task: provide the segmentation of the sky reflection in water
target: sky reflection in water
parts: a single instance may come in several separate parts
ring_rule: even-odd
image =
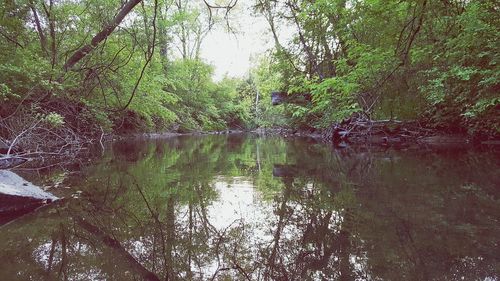
[[[498,280],[500,276],[500,203],[500,153],[494,150],[478,151],[454,149],[397,151],[374,148],[335,150],[326,145],[306,141],[238,135],[224,136],[183,137],[160,140],[119,142],[114,144],[99,159],[88,164],[22,175],[41,185],[59,186],[51,190],[54,194],[68,198],[0,227],[0,280],[334,280]]]

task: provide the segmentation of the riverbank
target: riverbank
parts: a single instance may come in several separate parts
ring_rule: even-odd
[[[184,132],[168,131],[164,132],[119,134],[115,133],[102,134],[91,139],[87,139],[86,144],[79,144],[79,149],[72,154],[54,152],[50,151],[44,154],[26,154],[30,151],[18,151],[14,155],[0,157],[0,169],[8,169],[20,166],[33,168],[62,163],[71,159],[84,158],[88,159],[92,158],[95,151],[104,151],[104,143],[113,141],[134,138],[158,139],[183,136],[212,135],[221,135],[251,133],[262,136],[297,137],[311,138],[319,142],[328,143],[340,148],[350,146],[411,147],[417,148],[427,146],[470,147],[481,145],[487,145],[500,146],[500,136],[471,135],[461,132],[454,132],[433,128],[417,121],[377,120],[348,119],[340,123],[336,123],[327,128],[321,129],[259,128],[252,130],[230,129],[218,131],[202,131]]]
[[[285,137],[306,137],[340,146],[357,145],[399,146],[403,147],[413,145],[439,145],[462,146],[491,145],[500,145],[500,136],[494,136],[482,134],[477,134],[473,135],[458,131],[453,131],[426,126],[422,122],[414,121],[382,120],[369,120],[349,119],[340,123],[336,123],[325,129],[311,129],[259,128],[253,132],[262,135],[277,135]]]

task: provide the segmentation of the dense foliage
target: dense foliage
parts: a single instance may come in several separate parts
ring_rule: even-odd
[[[412,119],[425,118],[430,126],[474,133],[500,133],[500,88],[499,49],[500,21],[498,17],[500,7],[496,1],[439,1],[417,0],[394,1],[382,0],[314,0],[285,0],[279,1],[257,0],[256,8],[267,20],[276,43],[276,49],[272,57],[277,71],[281,74],[280,89],[292,94],[313,93],[312,103],[289,106],[288,111],[292,121],[307,126],[324,127],[357,113],[371,118]],[[280,39],[279,26],[294,30],[294,36],[289,40]]]
[[[106,132],[128,133],[146,131],[192,131],[281,126],[323,128],[353,115],[376,119],[423,119],[430,126],[464,132],[491,135],[500,132],[500,80],[498,40],[500,33],[499,7],[497,1],[362,0],[254,0],[255,13],[268,21],[275,48],[269,54],[261,56],[245,79],[226,78],[219,82],[212,81],[213,68],[199,57],[203,40],[214,26],[230,26],[228,16],[237,1],[230,1],[220,6],[203,1],[189,0],[133,0],[118,2],[103,0],[70,1],[62,0],[9,0],[0,2],[0,148],[28,145],[32,139],[49,139],[60,146],[73,142],[79,142],[81,137],[95,138]],[[271,106],[270,93],[275,90],[286,92],[290,95],[311,94],[313,99],[300,103],[291,103],[276,107]],[[280,30],[292,31],[291,39],[280,36]]]
[[[210,28],[218,24],[225,24],[217,12],[221,7],[208,7],[201,1],[184,0],[126,1],[122,3],[104,0],[74,1],[12,1],[0,2],[0,122],[2,146],[16,145],[26,149],[35,136],[46,137],[41,133],[50,130],[59,146],[63,145],[56,138],[67,134],[95,138],[106,132],[129,133],[133,132],[177,130],[182,131],[220,130],[228,128],[244,128],[252,125],[251,100],[240,95],[236,88],[244,81],[225,79],[217,83],[212,80],[212,67],[200,59],[200,46]],[[54,120],[70,131],[63,133],[54,131],[52,125],[41,120]]]

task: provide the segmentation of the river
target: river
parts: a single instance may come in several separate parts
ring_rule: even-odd
[[[500,152],[498,148],[466,149],[449,147],[410,149],[367,147],[335,149],[330,146],[305,139],[291,139],[235,134],[220,136],[185,136],[160,139],[119,141],[109,145],[100,156],[67,166],[36,171],[19,171],[22,176],[63,198],[0,227],[0,280],[322,280],[500,280]]]

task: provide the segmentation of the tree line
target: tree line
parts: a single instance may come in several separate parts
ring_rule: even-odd
[[[227,78],[217,83],[212,79],[213,67],[200,58],[201,43],[212,28],[226,25],[237,1],[233,0],[221,4],[217,2],[188,0],[158,0],[150,1],[132,0],[119,2],[102,0],[77,1],[37,0],[14,1],[8,0],[0,3],[0,67],[2,74],[0,80],[0,137],[3,153],[9,154],[17,150],[30,150],[31,154],[52,152],[59,147],[73,147],[77,144],[98,140],[106,133],[127,133],[161,131],[176,131],[180,132],[218,130],[249,127],[252,117],[253,99],[240,94],[238,88],[245,84],[244,80]]]
[[[41,153],[97,139],[110,132],[119,133],[176,131],[181,132],[263,127],[322,128],[354,116],[369,119],[418,119],[430,127],[482,135],[494,135],[500,132],[499,34],[500,21],[497,16],[500,8],[496,1],[429,0],[256,0],[252,2],[255,15],[267,21],[274,48],[257,59],[246,78],[226,78],[218,82],[212,80],[213,67],[202,60],[200,54],[203,41],[213,27],[231,29],[231,14],[237,15],[239,6],[236,0],[217,2],[194,0],[133,0],[117,2],[106,0],[69,1],[63,0],[8,0],[0,2],[0,144],[4,154],[29,149],[30,153]],[[306,93],[312,97],[304,102],[271,107],[270,93],[277,90],[292,96]],[[281,33],[292,30],[292,37],[285,40]]]
[[[393,1],[385,0],[257,0],[255,8],[267,21],[276,46],[271,56],[273,72],[279,73],[275,88],[290,94],[312,93],[312,102],[286,105],[290,122],[296,126],[322,128],[354,116],[362,117],[366,119],[419,120],[427,126],[448,131],[482,135],[494,135],[500,133],[500,90],[499,49],[500,21],[498,17],[500,7],[497,1],[480,1],[444,0],[440,1],[414,0]],[[280,31],[284,27],[293,30],[293,37],[289,40],[283,40]]]

